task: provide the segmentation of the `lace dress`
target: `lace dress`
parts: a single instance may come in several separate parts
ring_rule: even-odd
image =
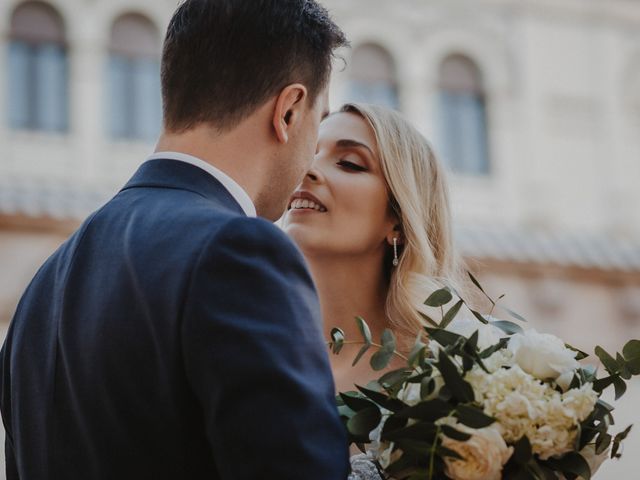
[[[350,461],[352,470],[352,473],[349,475],[348,480],[384,480],[370,456],[366,454],[359,454],[351,457]]]

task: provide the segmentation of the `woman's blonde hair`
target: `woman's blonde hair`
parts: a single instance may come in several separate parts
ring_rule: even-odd
[[[436,157],[427,140],[406,120],[399,114],[389,109],[377,106],[357,103],[347,103],[339,111],[359,115],[369,124],[375,135],[380,164],[389,190],[390,206],[399,221],[400,227],[399,264],[395,268],[391,266],[393,252],[391,248],[384,262],[389,274],[389,288],[386,301],[387,315],[395,332],[406,340],[417,335],[424,323],[420,313],[426,311],[423,303],[429,294],[444,285],[458,288],[462,264],[454,248],[449,197],[445,170]]]

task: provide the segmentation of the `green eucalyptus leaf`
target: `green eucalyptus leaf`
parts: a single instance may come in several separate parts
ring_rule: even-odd
[[[640,340],[634,339],[627,342],[623,348],[623,354],[626,360],[628,361],[636,358],[640,358]]]
[[[368,351],[371,346],[371,344],[364,344],[359,351],[352,363],[352,366],[354,366],[360,361],[364,354]]]
[[[460,460],[464,460],[464,459],[459,453],[454,450],[445,447],[441,445],[439,445],[436,450],[438,454],[442,457],[449,457]],[[435,478],[439,478],[441,477],[437,477]]]
[[[383,332],[381,339],[381,343],[384,348],[388,348],[394,350],[395,350],[396,345],[396,341],[395,337],[393,333],[390,329],[385,329]]]
[[[394,352],[381,349],[378,351],[371,357],[370,364],[373,370],[378,371],[384,370],[390,363],[392,359]]]
[[[433,368],[430,368],[420,373],[410,376],[407,380],[408,383],[419,383],[426,377],[432,376],[433,374]]]
[[[427,442],[411,439],[403,439],[396,442],[398,446],[403,452],[413,455],[423,456],[425,459],[428,455],[433,445]]]
[[[466,441],[470,439],[471,435],[467,433],[458,430],[451,426],[445,424],[440,426],[442,433],[448,437],[455,440],[462,441]]]
[[[596,356],[600,359],[605,368],[609,373],[614,374],[618,372],[619,368],[618,364],[615,359],[600,346],[596,346],[595,351]]]
[[[468,405],[459,404],[455,410],[455,415],[461,423],[471,428],[477,429],[486,427],[494,423],[495,419],[485,414],[480,408]]]
[[[382,347],[371,357],[370,364],[375,371],[379,371],[387,368],[395,352],[396,342],[394,335],[390,329],[385,329],[382,335],[381,344],[382,342]]]
[[[426,377],[421,380],[420,387],[420,396],[422,400],[424,400],[432,395],[435,389],[436,385],[435,380],[431,377]]]
[[[347,392],[343,393],[340,393],[339,396],[343,403],[354,411],[358,412],[362,410],[370,408],[375,407],[375,404],[373,403],[358,392]]]
[[[428,347],[423,344],[418,349],[414,348],[410,353],[408,357],[408,365],[414,367],[420,364],[420,360],[424,358],[428,351]]]
[[[614,381],[615,375],[610,376],[595,380],[593,383],[593,389],[597,392],[601,392],[603,391],[611,385]]]
[[[359,411],[352,417],[351,417],[347,423],[347,428],[350,434],[358,438],[363,438],[366,442],[369,438],[369,433],[379,425],[382,417],[379,408],[374,406],[374,407],[367,408]]]
[[[625,363],[626,368],[630,374],[635,375],[640,375],[640,340],[630,340],[623,348],[623,352]]]
[[[476,353],[478,349],[477,344],[478,346],[479,334],[479,330],[475,330],[472,334],[468,339],[465,345],[465,350],[468,354],[469,352],[474,354]]]
[[[495,301],[487,294],[479,282],[471,272],[467,271],[467,273],[469,277],[472,282],[485,296],[493,305],[495,305]]]
[[[615,400],[617,400],[622,397],[625,393],[627,389],[627,388],[626,384],[624,380],[618,376],[615,376],[613,380],[614,387],[615,391]]]
[[[364,341],[366,345],[371,345],[372,343],[371,331],[366,321],[362,317],[358,316],[355,319]]]
[[[585,352],[569,344],[565,343],[565,347],[568,349],[573,351],[577,353],[575,359],[579,361],[589,357],[589,355]]]
[[[413,424],[383,435],[383,440],[387,441],[416,440],[426,441],[432,444],[436,439],[437,428],[433,422],[419,422],[414,424]]]
[[[513,335],[519,333],[523,333],[524,331],[522,327],[512,322],[503,320],[497,321],[491,321],[490,324],[498,328],[504,332],[509,335]]]
[[[428,323],[434,327],[438,327],[439,326],[438,322],[437,322],[431,318],[431,317],[426,314],[422,312],[418,312],[421,317]]]
[[[599,455],[606,451],[609,447],[612,441],[612,436],[607,433],[603,432],[597,437],[595,446],[596,448],[595,453]]]
[[[444,381],[454,397],[460,402],[464,403],[473,401],[475,397],[474,394],[473,389],[469,383],[464,380],[457,367],[443,350],[440,350],[439,353],[437,366],[440,371]]]
[[[339,328],[333,328],[330,333],[332,353],[339,354],[344,344],[345,336],[344,331]]]
[[[448,403],[440,399],[432,399],[434,400],[424,401],[400,411],[395,415],[399,418],[408,418],[426,421],[434,421],[440,418],[445,417],[449,414],[451,407]]]
[[[616,356],[616,361],[619,367],[619,375],[625,380],[630,380],[632,376],[627,367],[627,363],[623,356],[619,353],[617,353]]]
[[[397,399],[391,398],[383,393],[374,391],[360,386],[356,385],[359,391],[378,405],[392,412],[396,412],[401,410],[407,407],[405,403]]]
[[[413,371],[406,368],[400,368],[386,373],[378,379],[378,383],[383,386],[391,387],[399,383],[403,383],[412,375]]]
[[[512,317],[517,320],[527,323],[527,320],[523,316],[508,308],[503,306],[498,306],[498,307],[507,313]]]
[[[611,453],[611,458],[621,458],[619,451],[622,441],[626,439],[632,428],[632,425],[629,425],[625,430],[615,435],[613,442]]]
[[[511,460],[520,465],[526,465],[531,459],[533,455],[532,448],[529,440],[526,435],[522,437],[513,445],[514,449]]]
[[[453,298],[451,291],[447,288],[442,288],[434,292],[425,300],[424,304],[428,306],[435,307],[440,307],[445,305],[449,303]]]
[[[449,309],[443,318],[440,324],[440,328],[445,329],[454,319],[459,312],[464,303],[464,300],[459,300],[454,306]]]
[[[386,435],[390,433],[405,427],[408,422],[408,418],[402,418],[397,415],[393,414],[384,422],[384,425],[382,431],[382,438],[385,438]]]
[[[497,344],[487,348],[480,353],[480,358],[486,359],[487,358],[499,350],[506,348],[508,344],[509,340],[509,338],[504,337],[506,338],[501,338],[499,342]]]
[[[487,324],[490,322],[480,313],[472,309],[471,308],[471,313],[482,323],[486,325]]]
[[[425,328],[429,335],[432,341],[434,340],[441,345],[445,347],[455,344],[461,340],[465,340],[465,337],[447,330],[436,328],[431,328],[427,327]]]

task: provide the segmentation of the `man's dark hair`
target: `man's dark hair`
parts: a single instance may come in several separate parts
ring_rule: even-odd
[[[164,44],[161,73],[164,117],[165,127],[171,131],[183,131],[200,123],[209,123],[221,130],[227,130],[235,126],[258,107],[289,84],[300,83],[307,87],[310,102],[314,102],[329,80],[334,49],[348,45],[345,35],[331,19],[326,9],[313,0],[186,0],[178,8],[170,22]]]

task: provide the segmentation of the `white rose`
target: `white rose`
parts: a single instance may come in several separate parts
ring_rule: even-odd
[[[512,351],[515,361],[524,371],[541,380],[556,379],[568,371],[573,371],[579,367],[579,363],[575,360],[576,352],[566,348],[563,341],[554,335],[538,333],[534,330],[529,330],[521,334],[516,334],[511,337],[507,348]]]
[[[453,427],[460,431],[472,435],[468,441],[458,441],[443,435],[442,445],[456,452],[462,456],[463,460],[445,457],[445,474],[453,480],[500,480],[502,469],[512,454],[513,448],[507,446],[496,425],[481,429],[473,429],[461,424],[454,424]]]

